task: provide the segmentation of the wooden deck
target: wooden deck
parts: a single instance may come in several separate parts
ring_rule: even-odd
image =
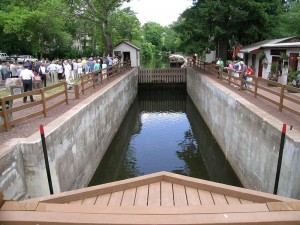
[[[8,201],[1,203],[0,218],[1,224],[125,224],[300,224],[300,201],[273,195],[230,186],[164,172],[140,177],[62,193],[50,196],[18,202]]]

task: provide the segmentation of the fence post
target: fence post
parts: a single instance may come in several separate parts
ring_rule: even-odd
[[[42,101],[43,110],[44,118],[48,117],[47,116],[46,102],[45,91],[43,87],[41,90],[40,88]]]
[[[279,111],[282,112],[283,106],[284,95],[285,85],[281,85],[281,91],[280,98]]]
[[[68,92],[68,88],[67,83],[68,82],[64,81],[65,95],[66,102],[67,106],[69,103]]]
[[[79,99],[80,98],[79,89],[79,85],[77,84],[75,85],[74,85],[75,99]]]
[[[11,129],[10,125],[7,111],[5,101],[5,99],[1,98],[2,113],[3,115],[4,123],[6,131],[9,131]]]
[[[92,73],[92,85],[94,90],[95,88],[95,78],[97,78],[98,76],[97,74],[97,77],[94,76],[96,75]]]
[[[82,89],[82,93],[84,96],[84,76],[81,76],[81,81]],[[85,76],[88,77],[87,73]]]
[[[257,98],[258,82],[259,78],[257,76],[255,79],[255,84],[254,97]]]

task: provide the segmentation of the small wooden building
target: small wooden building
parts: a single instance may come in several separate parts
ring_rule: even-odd
[[[131,67],[139,67],[140,65],[140,49],[128,41],[129,40],[125,40],[123,41],[114,47],[113,52],[115,56],[119,57],[119,58],[121,61],[122,62],[130,60],[131,62]]]

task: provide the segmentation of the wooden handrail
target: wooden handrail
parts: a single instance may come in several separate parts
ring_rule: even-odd
[[[2,107],[2,111],[0,114],[3,118],[3,124],[0,124],[0,128],[4,128],[7,132],[8,131],[10,130],[12,126],[32,118],[42,115],[47,118],[47,111],[48,111],[57,106],[57,104],[47,107],[47,101],[48,101],[56,97],[62,96],[63,95],[65,96],[63,100],[59,102],[61,105],[61,102],[66,102],[67,105],[68,103],[68,96],[66,93],[66,86],[67,88],[66,82],[62,82],[48,87],[35,90],[15,95],[0,98],[1,105]],[[17,100],[22,101],[23,97],[27,96],[31,96],[29,95],[39,95],[41,96],[41,100],[35,100],[37,101],[30,103],[25,104],[27,105],[21,105],[7,109],[5,104],[6,103],[4,102]],[[42,109],[43,110],[36,110],[35,112],[28,114],[25,116],[14,119],[13,118],[9,119],[9,115],[15,112],[18,112],[35,106],[39,106],[40,105]],[[62,91],[48,97],[46,97],[45,92],[46,91],[60,87],[62,86],[64,87],[64,91]]]
[[[296,110],[291,108],[285,104],[285,101],[289,101],[296,104],[300,104],[300,100],[291,97],[287,95],[285,91],[288,90],[294,92],[300,93],[300,89],[281,84],[277,82],[262,78],[253,76],[253,81],[251,82],[243,79],[242,72],[237,72],[239,75],[239,77],[235,77],[231,76],[228,72],[226,68],[223,68],[217,65],[200,61],[199,66],[192,67],[197,70],[201,70],[204,72],[212,74],[218,77],[219,72],[220,80],[223,81],[228,82],[228,85],[233,84],[244,90],[253,94],[255,98],[260,97],[268,101],[277,106],[279,111],[281,111],[284,109],[289,111],[299,116],[300,116],[300,112]],[[269,93],[279,98],[277,101],[264,95],[259,93],[259,91],[264,91]],[[245,89],[242,84],[245,83],[253,86],[255,90],[249,89]],[[277,89],[272,89],[260,84],[263,83],[277,87]]]

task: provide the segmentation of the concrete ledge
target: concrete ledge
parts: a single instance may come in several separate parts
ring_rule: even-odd
[[[272,193],[274,188],[275,179],[281,135],[282,122],[271,115],[259,109],[259,108],[220,84],[208,78],[189,68],[187,80],[187,90],[192,100],[213,134],[228,160],[244,186],[251,189]],[[284,150],[283,161],[279,185],[278,194],[284,196],[300,199],[300,139],[299,141],[300,133],[295,130],[288,130]]]
[[[138,70],[134,69],[127,74],[118,78],[104,88],[84,100],[71,110],[62,115],[45,127],[46,141],[54,191],[55,193],[85,187],[92,177],[99,163],[134,99],[136,97],[138,85]],[[5,150],[1,150],[0,167],[1,176],[0,181],[0,189],[4,193],[5,199],[19,199],[21,191],[23,198],[27,196],[31,198],[50,194],[49,193],[41,142],[39,131],[28,138],[24,139],[19,139],[17,143],[5,145]],[[11,170],[14,175],[8,176],[7,170]]]

